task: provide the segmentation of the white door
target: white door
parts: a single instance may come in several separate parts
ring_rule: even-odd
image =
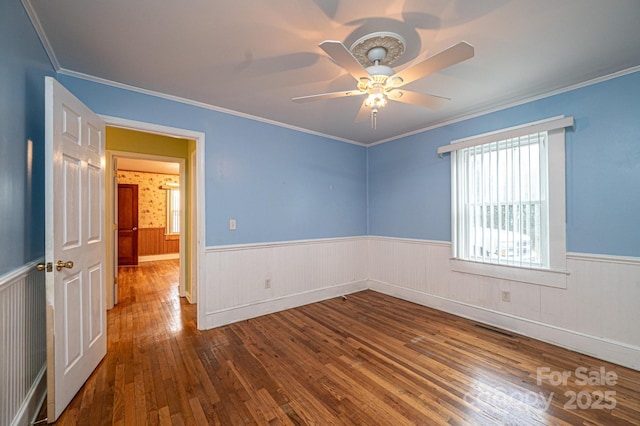
[[[45,83],[45,195],[46,245],[47,357],[47,413],[49,423],[56,420],[106,354],[105,253],[104,205],[105,201],[104,145],[105,127],[103,121],[77,99],[53,78],[47,77]]]

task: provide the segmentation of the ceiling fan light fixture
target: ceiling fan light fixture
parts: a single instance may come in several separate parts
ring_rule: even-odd
[[[404,69],[396,74],[390,66],[404,52],[405,46],[404,39],[396,33],[379,32],[360,37],[349,50],[341,41],[326,40],[318,45],[336,64],[340,66],[357,81],[357,90],[342,91],[294,98],[292,100],[298,103],[332,98],[356,96],[365,96],[355,122],[362,121],[362,116],[370,110],[372,126],[375,130],[378,110],[386,105],[389,99],[426,108],[435,109],[442,107],[448,98],[408,91],[395,90],[405,85],[463,61],[474,57],[474,47],[465,42],[461,42]]]
[[[387,103],[387,98],[385,93],[381,90],[370,93],[365,100],[365,105],[370,108],[375,109],[383,108]]]

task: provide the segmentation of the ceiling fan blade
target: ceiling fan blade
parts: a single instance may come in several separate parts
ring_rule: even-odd
[[[370,79],[370,75],[346,47],[342,42],[328,40],[319,44],[319,47],[325,51],[336,63],[342,67],[352,76],[358,81],[362,79]]]
[[[395,87],[399,87],[451,66],[468,59],[474,57],[474,47],[465,42],[460,42],[455,45],[436,54],[414,65],[395,74],[392,78],[401,78],[402,82]]]
[[[363,92],[356,90],[352,90],[350,91],[345,91],[326,93],[292,98],[292,101],[298,103],[303,103],[313,101],[329,99],[343,97],[363,95]]]
[[[389,99],[396,101],[414,105],[416,105],[431,109],[439,109],[447,105],[450,99],[433,95],[424,94],[403,90],[394,90],[388,93]]]
[[[363,101],[359,111],[355,118],[354,122],[358,123],[367,120],[371,117],[371,110],[370,108],[366,106],[365,102]]]

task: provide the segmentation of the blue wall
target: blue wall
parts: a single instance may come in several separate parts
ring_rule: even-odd
[[[44,254],[44,76],[53,74],[53,68],[19,0],[2,1],[0,12],[0,275],[15,269]],[[32,140],[31,155],[28,154],[28,140]]]
[[[67,76],[59,75],[59,81],[97,113],[203,132],[206,136],[205,158],[206,166],[205,176],[207,245],[237,244],[366,235],[366,148],[189,105],[99,84]],[[237,219],[237,230],[229,231],[229,219]]]
[[[560,115],[574,116],[576,124],[575,129],[566,133],[567,211],[567,251],[574,252],[631,256],[640,256],[640,120],[640,71],[631,74],[522,105],[452,124],[369,148],[369,234],[375,235],[447,241],[451,239],[450,157],[438,158],[436,148],[453,140]]]
[[[448,157],[438,159],[435,148],[456,139],[558,115],[574,115],[577,129],[567,133],[567,230],[569,251],[617,255],[640,256],[640,145],[640,71],[622,77],[389,142],[368,149],[235,116],[62,75],[57,78],[77,96],[98,113],[204,132],[206,136],[206,245],[250,243],[363,235],[367,234],[450,241],[450,166]],[[43,255],[44,249],[44,160],[44,76],[54,72],[19,0],[3,2],[0,23],[0,275]],[[239,229],[230,232],[227,222],[236,218]],[[33,140],[32,159],[28,159],[26,140]]]

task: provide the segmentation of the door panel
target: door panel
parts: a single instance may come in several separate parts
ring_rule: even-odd
[[[62,231],[62,243],[63,247],[68,249],[80,246],[81,209],[80,202],[82,161],[64,154],[63,158],[62,189],[61,197],[65,200],[64,209],[61,216],[63,226]]]
[[[102,221],[103,217],[100,208],[101,208],[100,179],[101,169],[93,165],[88,165],[88,192],[87,196],[88,206],[88,227],[87,242],[90,244],[99,244],[101,239],[101,231],[103,226]]]
[[[80,325],[82,320],[81,314],[82,310],[82,284],[80,274],[74,274],[63,279],[64,293],[64,297],[62,301],[62,310],[66,312],[65,318],[65,332],[62,337],[65,357],[63,365],[65,370],[69,369],[81,358],[83,351],[82,338],[82,334]]]
[[[47,326],[47,414],[49,423],[55,421],[85,382],[106,353],[106,337],[105,274],[104,207],[105,203],[104,182],[104,124],[101,120],[54,79],[48,77],[45,81],[46,92],[45,127],[45,195],[46,261],[52,266],[46,274]]]
[[[88,298],[89,302],[89,308],[91,313],[87,331],[89,340],[93,345],[96,340],[100,338],[103,332],[101,321],[100,311],[104,309],[105,304],[104,297],[104,292],[105,284],[103,280],[104,274],[103,268],[101,263],[88,267],[88,284],[87,288],[89,292]]]
[[[138,185],[132,184],[118,184],[118,265],[138,265]]]

